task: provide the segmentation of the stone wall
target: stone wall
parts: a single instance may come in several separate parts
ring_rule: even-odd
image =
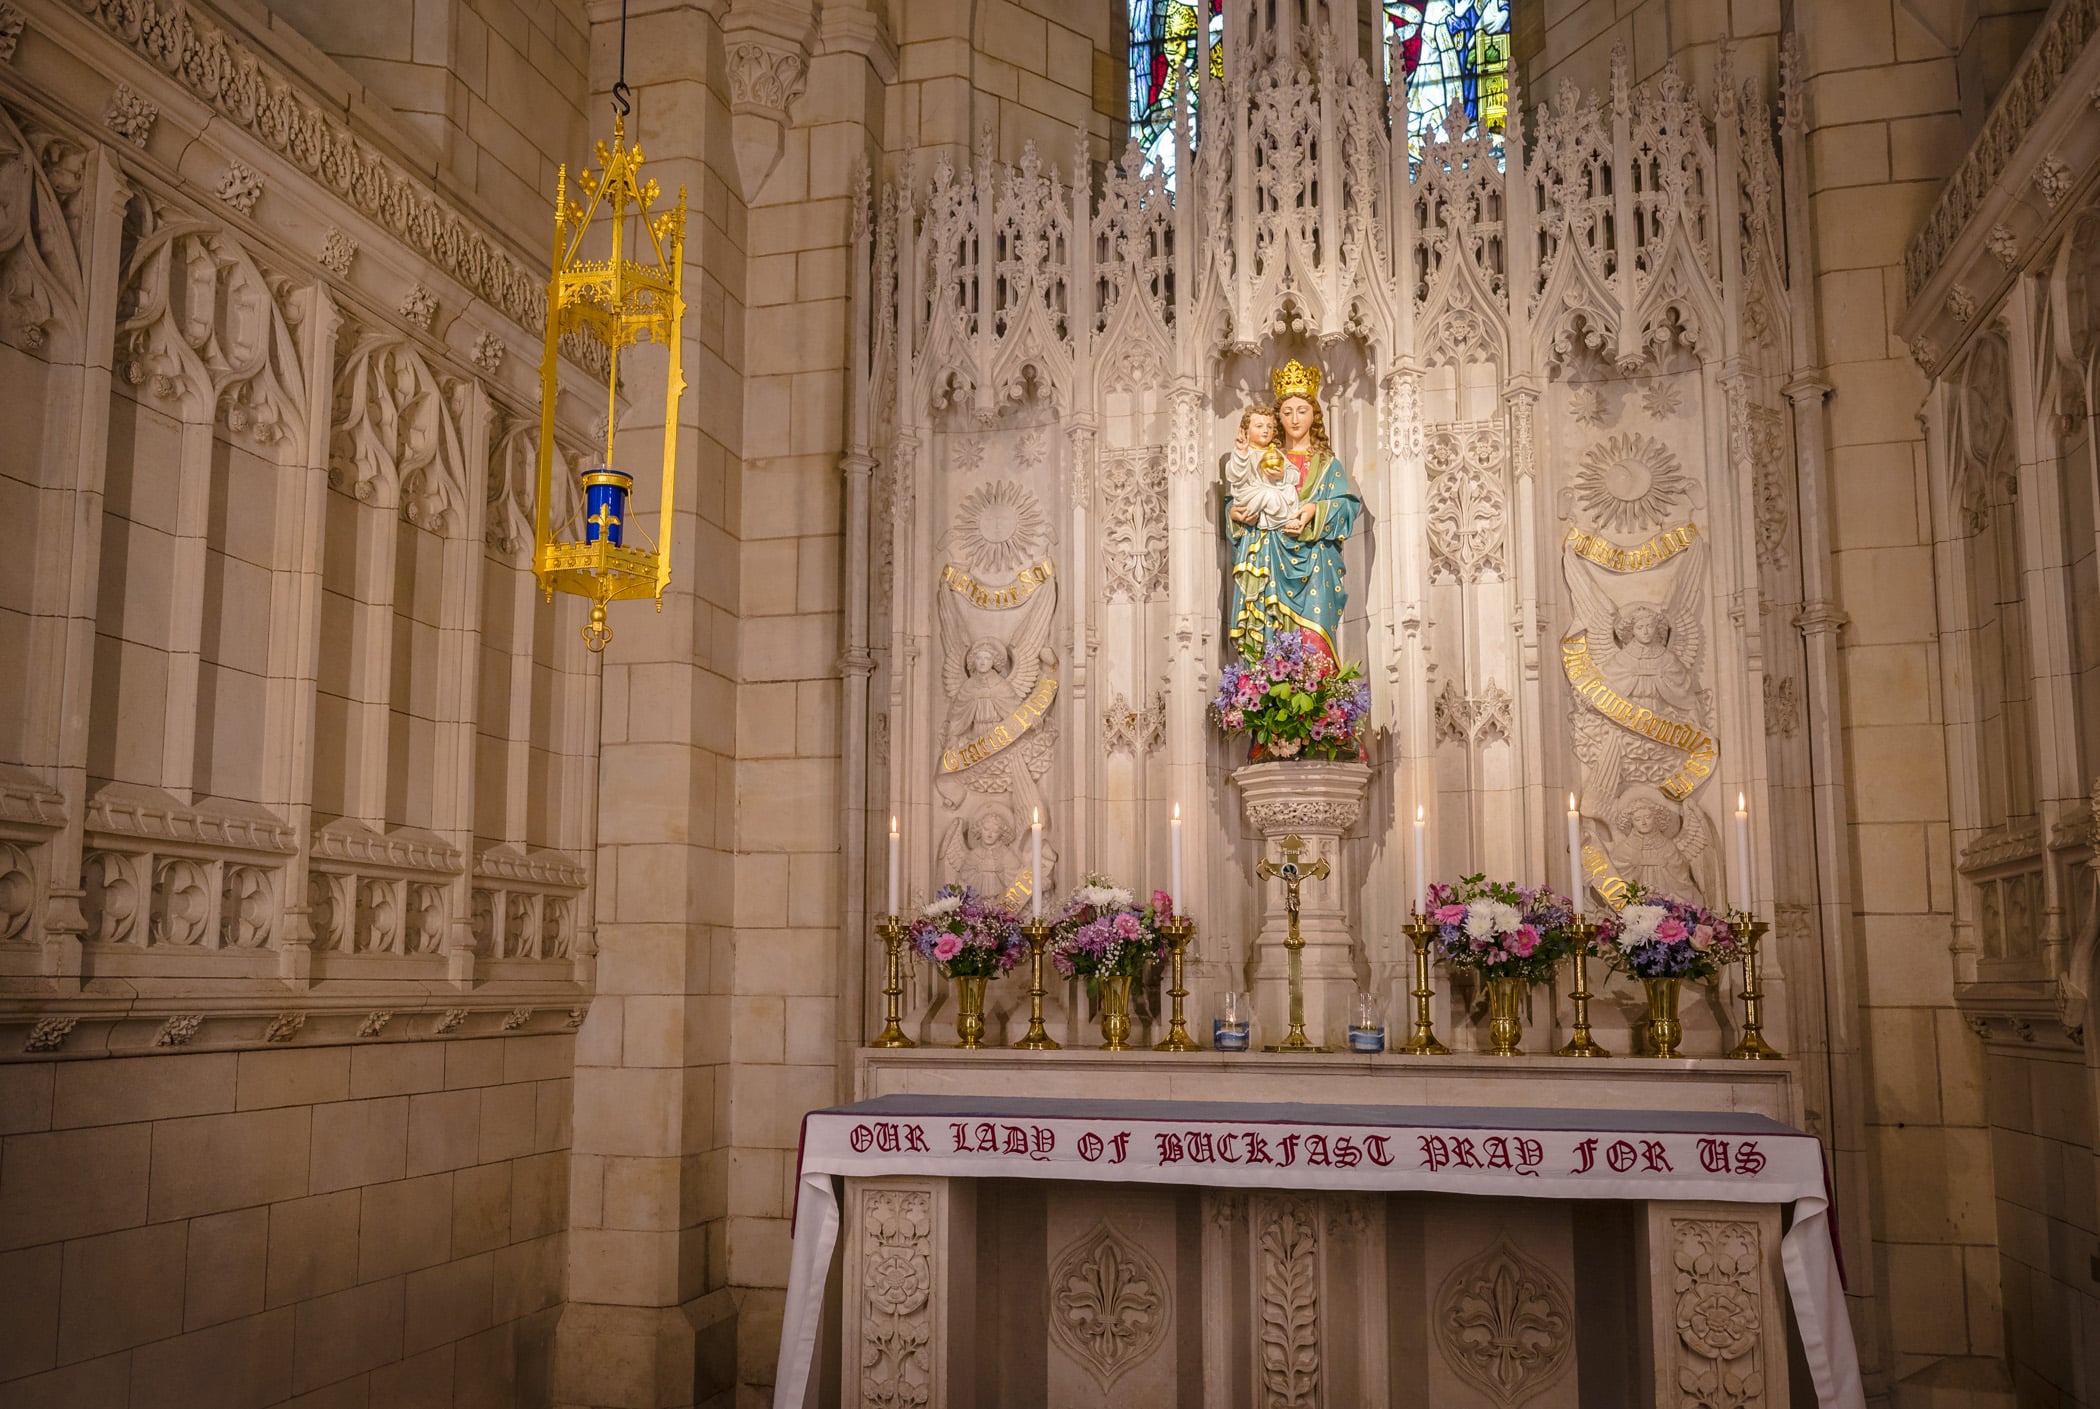
[[[544,1405],[564,1271],[573,1037],[552,1035],[0,1065],[0,1399],[19,1405],[254,1407],[312,1394],[312,1404]]]

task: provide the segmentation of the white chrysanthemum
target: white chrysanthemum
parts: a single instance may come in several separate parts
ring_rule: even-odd
[[[1113,904],[1119,892],[1116,888],[1105,885],[1090,884],[1079,889],[1076,896],[1083,905],[1097,909],[1107,908]]]
[[[1464,929],[1469,938],[1476,940],[1484,940],[1492,936],[1495,931],[1495,918],[1491,902],[1475,901],[1468,904]]]
[[[1514,906],[1504,902],[1488,902],[1493,919],[1495,930],[1499,933],[1510,934],[1522,925],[1522,916]]]
[[[953,913],[960,909],[963,902],[961,896],[952,895],[937,898],[927,904],[922,911],[923,916],[929,919],[937,919]]]
[[[1628,948],[1652,941],[1655,937],[1656,928],[1668,913],[1664,907],[1652,905],[1636,904],[1624,908],[1621,916],[1624,926],[1624,934],[1621,941],[1622,947]]]

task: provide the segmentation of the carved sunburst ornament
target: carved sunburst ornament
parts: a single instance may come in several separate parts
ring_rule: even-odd
[[[1615,436],[1592,447],[1584,456],[1573,480],[1577,501],[1587,516],[1606,529],[1624,531],[1657,528],[1690,502],[1690,485],[1669,448],[1649,435],[1630,433]]]
[[[996,480],[972,492],[963,500],[957,515],[954,544],[958,554],[974,571],[991,576],[1013,572],[1040,559],[1049,542],[1049,522],[1035,496],[1011,480]]]

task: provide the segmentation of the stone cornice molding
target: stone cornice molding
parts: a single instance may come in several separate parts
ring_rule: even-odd
[[[312,855],[315,862],[339,862],[368,868],[374,866],[410,874],[452,876],[459,874],[462,865],[459,850],[433,834],[403,828],[383,834],[361,822],[338,818],[315,830],[312,841]]]
[[[538,337],[546,316],[544,276],[480,229],[454,205],[431,191],[431,175],[411,171],[322,105],[272,57],[265,57],[229,26],[216,22],[191,0],[73,0],[68,8],[167,77],[215,114],[289,160],[320,185],[387,230],[495,310]]]
[[[480,853],[475,860],[474,873],[475,879],[556,887],[579,892],[587,881],[585,867],[561,853],[544,849],[527,853],[506,845],[491,848]]]
[[[366,987],[354,994],[287,993],[279,985],[193,980],[179,986],[188,991],[147,992],[111,997],[0,996],[0,1063],[272,1048],[397,1044],[417,1041],[567,1035],[579,1026],[591,999],[585,986],[572,983],[490,983],[470,997],[433,985]]]
[[[168,847],[290,855],[297,851],[295,828],[257,805],[206,801],[188,805],[157,789],[112,783],[95,794],[88,804],[84,826],[91,837],[115,843],[136,842],[159,849]]]
[[[2008,261],[2006,251],[2038,252],[2079,204],[2075,197],[2100,168],[2100,112],[2092,100],[2100,79],[2100,0],[2058,0],[1905,253],[1908,307],[1898,329],[1929,376],[1949,362],[1981,321],[1973,311],[1995,307],[2016,273],[2017,257]]]

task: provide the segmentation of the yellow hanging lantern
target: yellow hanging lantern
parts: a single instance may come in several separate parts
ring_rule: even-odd
[[[612,636],[605,610],[614,599],[654,597],[659,611],[669,578],[674,514],[678,407],[685,385],[682,369],[682,282],[686,195],[682,186],[674,210],[652,215],[660,187],[639,177],[642,149],[625,145],[624,113],[616,117],[612,144],[595,146],[600,170],[582,169],[577,182],[589,205],[569,201],[565,166],[558,182],[553,266],[548,287],[535,519],[535,574],[550,603],[556,590],[590,599],[593,608],[582,635],[591,651],[601,651]],[[648,549],[627,542],[633,476],[612,466],[621,349],[654,340],[668,350],[658,540]],[[584,510],[581,524],[553,525],[550,519],[560,344],[571,333],[606,348],[606,426],[602,460],[581,476]],[[582,258],[582,243],[602,209],[610,221],[610,256],[602,261]],[[630,223],[639,231],[630,250]]]

